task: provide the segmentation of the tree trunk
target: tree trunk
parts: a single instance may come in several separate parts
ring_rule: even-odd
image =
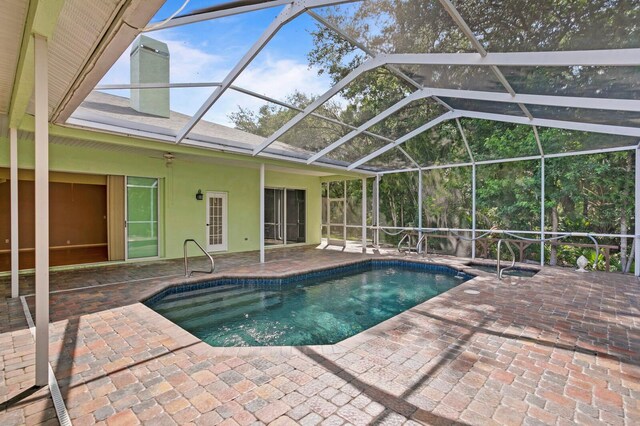
[[[555,239],[551,243],[550,255],[550,259],[549,264],[554,267],[557,263],[557,243]],[[552,232],[558,232],[558,212],[557,205],[554,205],[551,211],[552,221]],[[552,238],[556,236],[555,234],[552,234]]]

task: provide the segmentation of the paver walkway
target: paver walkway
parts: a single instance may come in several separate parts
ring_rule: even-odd
[[[138,302],[170,283],[180,281],[180,262],[169,261],[52,274],[52,290],[69,289],[51,295],[51,363],[74,424],[229,424],[445,424],[640,424],[640,282],[634,277],[602,273],[579,274],[569,270],[547,268],[531,279],[512,279],[501,282],[486,273],[354,337],[332,346],[254,349],[222,349],[210,347]],[[256,265],[257,254],[217,256],[217,275],[278,275],[358,261],[370,255],[301,248],[269,251],[266,265]],[[8,342],[7,334],[25,333],[20,329],[1,333],[1,342]],[[12,414],[0,411],[0,425]],[[71,290],[84,284],[102,287]],[[6,362],[1,379],[8,382]],[[0,394],[5,399],[16,389]],[[105,285],[131,279],[135,282]],[[28,292],[29,278],[22,281]]]

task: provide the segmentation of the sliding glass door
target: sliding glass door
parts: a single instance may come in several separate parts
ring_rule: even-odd
[[[127,191],[126,198],[126,205],[127,209],[126,220],[127,250],[127,258],[131,259],[138,258],[154,257],[158,256],[158,179],[154,178],[134,177],[127,177],[126,187]]]
[[[278,245],[294,243],[302,243],[306,242],[306,193],[304,190],[288,189],[281,189],[265,188],[265,245]]]

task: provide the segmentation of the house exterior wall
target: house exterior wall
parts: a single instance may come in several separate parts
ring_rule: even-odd
[[[54,171],[111,175],[123,175],[143,177],[155,177],[160,179],[159,215],[160,219],[160,257],[171,258],[182,257],[183,241],[187,238],[194,238],[204,246],[205,241],[206,201],[197,201],[195,195],[199,188],[204,194],[208,191],[224,192],[228,193],[228,252],[259,250],[259,163],[251,160],[246,162],[246,166],[226,165],[223,158],[219,163],[181,160],[180,156],[169,165],[165,164],[161,150],[153,155],[135,154],[76,146],[50,144],[50,169]],[[302,174],[278,172],[266,169],[266,187],[285,187],[307,190],[307,244],[320,243],[320,224],[321,186],[319,177]],[[33,141],[19,140],[19,168],[24,169],[34,169],[34,154]],[[0,167],[9,167],[8,142],[3,137],[0,141]]]

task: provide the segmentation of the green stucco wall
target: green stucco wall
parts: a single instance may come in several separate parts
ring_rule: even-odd
[[[178,157],[171,165],[166,166],[160,150],[153,156],[113,150],[94,149],[81,146],[70,146],[51,143],[50,148],[50,169],[56,171],[99,174],[123,175],[160,178],[160,239],[160,253],[162,257],[173,258],[182,257],[182,244],[185,238],[194,238],[204,245],[205,239],[205,201],[196,200],[195,195],[198,190],[226,192],[228,196],[228,252],[259,250],[259,169],[255,159],[250,158],[245,167],[225,164],[225,160],[211,158],[195,161],[182,160]],[[307,193],[307,244],[320,243],[320,177],[269,170],[268,165],[265,175],[266,186],[305,189]],[[33,169],[34,147],[31,141],[19,140],[19,168]],[[8,142],[6,138],[0,138],[0,167],[9,167]]]

